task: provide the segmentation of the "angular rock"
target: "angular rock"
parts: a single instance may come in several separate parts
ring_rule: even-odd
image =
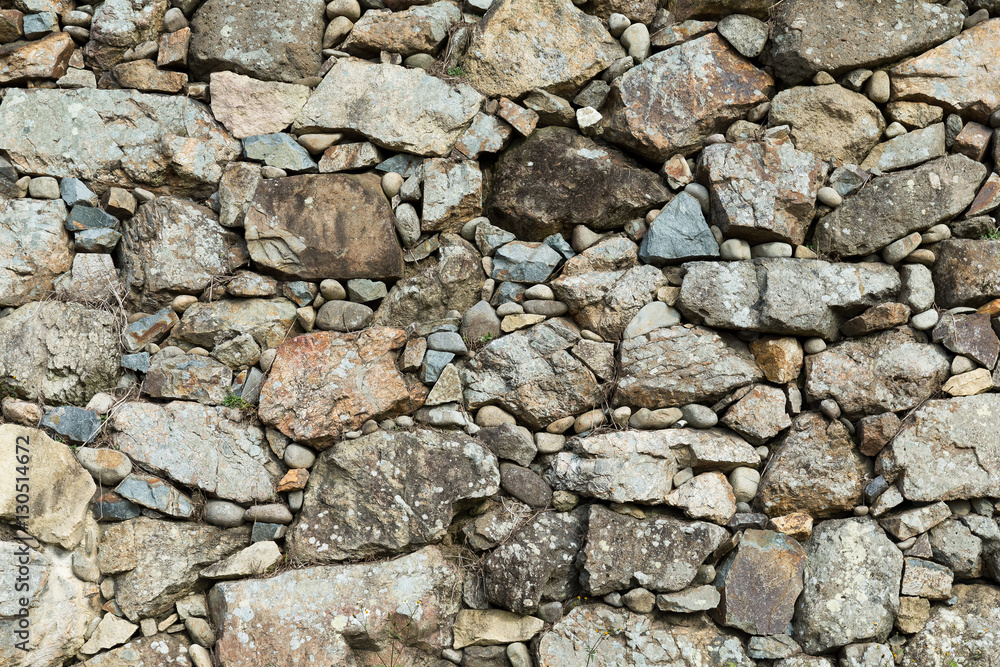
[[[791,425],[791,420],[786,411],[786,396],[782,390],[768,385],[756,385],[747,394],[729,408],[721,421],[756,446],[763,444]]]
[[[479,112],[475,117],[469,127],[456,143],[455,149],[470,159],[477,159],[484,153],[498,153],[505,147],[511,136],[512,129],[502,121],[493,116]]]
[[[551,600],[562,601],[579,592],[577,556],[583,545],[587,515],[587,508],[579,508],[571,512],[545,512],[538,515],[489,554],[485,559],[483,582],[486,599],[492,604],[522,614],[538,613],[541,602]],[[539,550],[538,545],[544,545],[544,549]]]
[[[370,167],[374,167],[382,161],[379,149],[369,142],[358,142],[331,146],[324,152],[319,164],[319,172],[324,173],[334,173],[346,171],[355,171]]]
[[[123,60],[126,51],[145,42],[155,41],[160,32],[169,3],[165,0],[140,0],[133,2],[126,0],[110,0],[97,7],[90,25],[90,39],[84,47],[84,54],[88,62],[99,72],[107,71]]]
[[[502,281],[538,284],[546,282],[554,270],[562,260],[562,256],[546,244],[535,242],[513,241],[497,249],[493,258],[493,267],[492,278]]]
[[[298,521],[291,527],[287,539],[290,554],[305,561],[331,562],[400,553],[440,539],[465,501],[492,495],[498,491],[499,477],[495,457],[475,440],[457,433],[439,434],[426,429],[413,432],[379,431],[364,437],[339,443],[322,455],[314,467]]]
[[[685,521],[664,515],[654,515],[639,519],[613,512],[597,504],[591,506],[583,558],[583,572],[580,580],[592,595],[600,595],[638,585],[653,591],[679,591],[691,584],[701,563],[729,537],[725,528],[710,523]],[[660,557],[664,551],[671,554],[670,560]]]
[[[140,627],[110,613],[105,615],[90,638],[81,649],[81,653],[89,655],[124,644]]]
[[[951,239],[940,242],[937,246],[938,261],[934,263],[933,272],[936,298],[941,307],[948,308],[959,306],[979,306],[995,298],[1000,298],[1000,241],[980,239]]]
[[[118,362],[119,356],[118,327],[111,313],[71,302],[43,301],[26,304],[0,320],[0,385],[18,397],[31,400],[43,397],[47,403],[86,405],[96,393],[115,387],[121,374]]]
[[[220,633],[216,649],[223,663],[237,667],[251,667],[262,659],[279,665],[283,660],[314,661],[331,665],[373,660],[377,654],[386,655],[395,648],[395,658],[412,667],[432,667],[440,662],[440,651],[451,646],[453,618],[460,607],[463,574],[457,563],[432,547],[389,561],[306,568],[288,571],[270,578],[217,583],[208,594],[211,616]],[[399,643],[393,638],[401,624],[409,628]],[[276,642],[274,637],[285,633],[293,640]],[[286,590],[296,590],[296,596],[286,596]]]
[[[258,186],[247,210],[244,222],[248,249],[252,258],[260,265],[274,270],[283,276],[308,280],[365,278],[374,279],[397,278],[402,275],[402,253],[394,232],[392,212],[382,191],[379,177],[373,174],[322,174],[263,180]]]
[[[806,555],[801,545],[789,536],[776,532],[750,529],[745,531],[739,545],[719,566],[715,581],[721,597],[714,617],[723,625],[736,628],[753,635],[766,635],[783,634],[791,621],[795,610],[795,602],[802,590]]]
[[[210,209],[173,197],[159,197],[141,206],[136,214],[123,229],[123,239],[118,251],[123,275],[133,303],[149,312],[167,306],[177,294],[199,294],[215,279],[230,274],[249,260],[246,248],[240,236],[221,227]]]
[[[154,664],[158,661],[168,664],[184,664],[196,650],[183,633],[170,634],[160,633],[147,637],[141,637],[112,650],[97,655],[81,664],[87,667],[138,667],[145,664]]]
[[[272,541],[258,542],[203,570],[199,575],[204,578],[215,579],[236,579],[262,575],[279,563],[283,557],[277,544]]]
[[[52,290],[57,277],[70,269],[73,261],[73,250],[64,226],[67,215],[65,205],[59,200],[45,201],[30,199],[12,199],[0,198],[0,306],[16,307],[42,298],[44,294]]]
[[[218,71],[211,74],[211,106],[214,117],[239,139],[251,136],[280,132],[288,127],[302,109],[309,96],[310,88],[300,85],[258,80],[250,77],[225,71]]]
[[[822,652],[854,642],[870,640],[884,641],[892,630],[894,617],[899,607],[899,588],[903,565],[902,554],[875,523],[865,518],[831,520],[818,524],[811,537],[805,544],[806,560],[803,591],[799,599],[793,624],[793,636],[808,653]]]
[[[19,41],[0,46],[0,84],[7,85],[24,83],[29,79],[57,79],[65,75],[74,46],[72,38],[67,33],[57,32],[49,35],[40,40],[27,42]]]
[[[694,586],[678,593],[666,594],[660,594],[656,596],[656,604],[658,609],[668,612],[691,613],[699,611],[707,611],[716,608],[720,601],[719,592],[712,585],[704,585],[700,586]]]
[[[471,410],[487,405],[498,405],[534,428],[541,428],[558,419],[585,411],[600,403],[603,395],[592,372],[568,353],[568,349],[580,340],[577,328],[564,319],[552,319],[492,341],[472,358],[462,370],[466,407]]]
[[[757,364],[763,371],[767,380],[780,384],[788,383],[796,379],[801,372],[803,361],[803,349],[797,339],[789,337],[780,338],[772,336],[764,336],[750,343],[749,348]]]
[[[289,332],[295,333],[295,304],[286,299],[259,299],[221,300],[208,303],[195,303],[184,312],[184,318],[172,329],[170,343],[178,341],[211,349],[215,346],[216,340],[227,340],[248,332],[263,350],[279,346]]]
[[[134,473],[124,479],[114,491],[125,500],[174,518],[191,518],[194,512],[194,508],[191,499],[158,477]]]
[[[901,594],[906,596],[921,597],[933,600],[945,600],[951,597],[953,574],[947,567],[931,562],[916,558],[905,558],[905,567],[901,585]]]
[[[947,519],[933,528],[929,532],[933,559],[951,569],[957,578],[977,578],[983,576],[983,564],[982,560],[984,541],[988,550],[991,542],[999,535],[996,522],[974,514],[964,518],[968,525],[956,519]]]
[[[523,0],[496,0],[488,13],[471,32],[469,47],[459,62],[467,81],[488,96],[518,99],[533,89],[540,89],[552,94],[570,98],[589,80],[620,58],[625,57],[625,51],[607,31],[600,20],[579,10],[568,0],[545,0],[538,2]],[[533,17],[531,23],[522,21],[527,14]]]
[[[1000,457],[1000,437],[993,426],[1000,411],[1000,395],[991,394],[927,401],[904,420],[902,428],[880,454],[876,469],[890,481],[900,479],[900,490],[905,499],[920,502],[988,497],[1000,479]]]
[[[885,127],[885,122],[876,106],[864,96],[850,91],[838,85],[806,86],[786,89],[772,99],[769,115],[769,123],[790,126],[791,135],[798,150],[814,153],[819,159],[837,158],[850,163],[860,163],[879,140]]]
[[[650,160],[661,162],[678,153],[687,155],[696,151],[707,136],[722,131],[733,121],[742,117],[756,105],[767,100],[773,91],[773,79],[741,57],[718,35],[711,34],[655,54],[614,81],[609,98],[603,110],[603,135],[609,141],[623,146]],[[727,103],[721,108],[716,101],[725,98]]]
[[[88,443],[92,441],[102,424],[102,419],[96,412],[70,406],[61,406],[47,411],[40,424],[42,427],[49,428],[72,441],[80,443]]]
[[[308,132],[347,132],[360,134],[379,147],[421,155],[446,156],[479,111],[484,98],[474,89],[465,83],[449,84],[418,69],[410,69],[388,64],[374,64],[354,59],[339,59],[314,92],[292,125],[297,134]]]
[[[797,512],[807,513],[814,517],[826,517],[849,511],[861,503],[868,465],[856,449],[846,428],[840,422],[828,420],[818,413],[806,412],[796,418],[787,434],[775,450],[762,475],[754,505],[768,515],[774,517]]]
[[[945,312],[932,332],[933,340],[942,344],[951,351],[965,356],[990,370],[995,366],[1000,349],[1000,340],[992,327],[989,314],[985,313],[955,314]]]
[[[67,550],[73,550],[84,536],[87,516],[87,505],[97,488],[89,473],[79,464],[68,446],[54,441],[44,431],[12,424],[0,425],[0,455],[3,489],[0,493],[0,518],[8,522],[22,522],[26,531],[42,542],[58,545]],[[24,499],[24,482],[17,480],[26,476],[39,482],[33,485],[29,482],[28,499]],[[23,460],[27,455],[30,467],[26,473]]]
[[[776,137],[757,142],[739,142],[735,144],[717,144],[705,148],[699,168],[705,174],[712,199],[712,221],[729,238],[742,238],[752,243],[779,241],[802,245],[815,213],[817,191],[826,177],[827,167],[811,154],[797,150],[788,137]]]
[[[589,660],[595,665],[606,666],[635,664],[650,667],[670,667],[674,665],[724,665],[728,667],[751,667],[755,663],[748,658],[740,638],[721,630],[705,618],[696,615],[691,621],[674,624],[659,616],[635,613],[601,604],[588,604],[575,607],[540,638],[538,651],[540,663],[552,667],[568,667],[586,664]]]
[[[693,519],[704,519],[722,525],[726,525],[736,512],[736,501],[733,490],[725,476],[718,472],[708,472],[696,476],[668,494],[666,498],[666,504],[681,509],[686,517]]]
[[[935,394],[948,377],[950,364],[948,356],[937,346],[922,342],[922,337],[908,329],[893,329],[858,339],[841,342],[815,355],[807,356],[805,363],[805,390],[807,399],[813,403],[830,398],[836,400],[842,411],[850,418],[871,414],[909,410]]]
[[[277,428],[297,442],[324,449],[332,445],[344,432],[357,429],[366,421],[408,412],[412,406],[407,381],[396,367],[396,351],[403,347],[406,337],[402,330],[375,326],[360,333],[344,334],[317,332],[292,339],[280,347],[261,392],[259,416],[265,423]]]
[[[354,25],[346,39],[338,48],[343,51],[361,57],[376,57],[383,51],[398,53],[404,57],[419,53],[434,53],[448,35],[450,27],[462,17],[458,6],[449,2],[435,2],[424,6],[416,6],[397,12],[366,11]]]
[[[139,518],[113,525],[105,531],[98,545],[98,560],[102,574],[114,574],[115,600],[125,616],[134,623],[141,618],[163,614],[173,607],[175,602],[187,596],[196,586],[200,571],[207,566],[236,552],[249,544],[250,527],[222,529],[200,524]]]
[[[942,656],[959,664],[971,664],[976,660],[993,655],[995,638],[1000,629],[1000,621],[996,613],[1000,600],[1000,593],[994,585],[956,585],[951,592],[956,600],[954,605],[934,605],[925,625],[907,643],[903,651],[903,657],[908,663],[933,665],[939,663],[947,665]]]
[[[139,186],[155,191],[194,197],[210,195],[221,177],[223,166],[239,154],[239,145],[212,117],[207,107],[199,102],[180,96],[159,96],[134,91],[83,89],[73,90],[30,89],[9,91],[0,105],[0,147],[21,173],[41,173],[59,177],[75,177],[104,187],[111,185],[128,188]],[[62,131],[67,124],[88,129],[75,135]]]
[[[772,45],[768,54],[768,62],[775,68],[776,74],[790,84],[798,84],[823,70],[836,78],[854,69],[877,67],[929,49],[961,33],[964,17],[957,9],[918,0],[872,4],[859,0],[850,0],[839,5],[833,5],[817,0],[795,0],[775,5],[772,29]]]
[[[123,403],[111,418],[112,439],[118,449],[133,459],[179,483],[236,502],[266,502],[274,497],[276,484],[281,475],[267,447],[262,429],[227,418],[225,410],[184,401],[177,401],[166,404]]]
[[[174,72],[157,69],[155,61],[148,59],[119,63],[112,68],[112,75],[119,85],[123,88],[155,93],[179,93],[187,82],[187,74],[183,72]]]
[[[682,192],[663,208],[650,225],[649,229],[640,246],[639,255],[643,262],[659,266],[695,259],[707,259],[719,256],[719,246],[706,221],[699,202],[686,192]]]
[[[875,168],[886,171],[908,168],[945,155],[945,127],[943,123],[937,123],[926,128],[906,133],[876,146],[862,162],[861,167],[869,170]]]
[[[931,103],[978,122],[986,123],[990,115],[1000,104],[1000,96],[997,91],[999,78],[989,65],[994,59],[1000,28],[1000,20],[982,22],[939,46],[899,64],[890,71],[892,101],[913,101]]]
[[[948,220],[964,210],[972,201],[987,172],[985,166],[962,155],[950,155],[927,163],[915,169],[886,175],[872,180],[869,185],[854,195],[846,198],[843,204],[817,224],[814,241],[820,251],[839,256],[863,255],[880,250],[891,242],[912,232],[923,231],[936,224]]]
[[[753,361],[744,344],[702,327],[685,328],[676,326],[662,329],[624,341],[621,346],[621,369],[617,387],[616,404],[653,409],[686,405],[690,403],[716,401],[735,389],[763,379],[763,374]]]
[[[574,225],[581,224],[597,230],[614,229],[667,201],[671,197],[657,176],[618,150],[596,142],[568,128],[554,126],[538,129],[529,138],[517,142],[501,154],[493,171],[493,186],[487,205],[490,217],[503,228],[511,230],[522,240],[539,241],[554,233],[568,233]]]
[[[837,338],[839,325],[849,316],[868,306],[894,297],[900,288],[899,277],[895,270],[883,264],[840,264],[814,260],[773,258],[728,263],[696,262],[687,264],[678,306],[688,319],[710,326],[775,333],[822,337],[829,340]]]
[[[662,272],[653,267],[639,265],[636,245],[626,238],[615,236],[596,244],[567,261],[559,277],[551,282],[551,286],[558,299],[566,304],[580,325],[612,341],[620,338],[629,323],[642,307],[654,301],[657,290],[666,284]]]
[[[221,405],[229,394],[232,383],[232,369],[211,357],[181,354],[169,357],[154,356],[147,372],[143,390],[154,398],[163,398],[192,400],[208,405]]]
[[[292,82],[302,78],[315,76],[320,69],[322,40],[324,29],[324,3],[320,0],[255,0],[248,2],[233,0],[209,0],[198,8],[191,20],[191,39],[189,49],[189,60],[192,74],[201,80],[207,80],[212,72],[229,70],[261,80]],[[269,38],[261,40],[260,26],[268,26]]]
[[[451,161],[437,158],[425,160],[423,167],[423,204],[421,226],[422,231],[430,232],[443,230],[457,232],[468,221],[482,215],[482,191],[483,179],[477,162],[466,160]]]
[[[277,133],[249,136],[243,140],[243,157],[251,160],[263,162],[265,165],[294,173],[312,171],[317,170],[317,165],[305,148],[300,145],[291,134]]]
[[[244,162],[234,162],[227,165],[219,184],[218,196],[219,208],[219,223],[225,227],[242,227],[244,223],[244,216],[258,186],[262,179],[260,165]]]

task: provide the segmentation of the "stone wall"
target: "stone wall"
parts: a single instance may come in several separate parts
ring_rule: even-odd
[[[1000,4],[986,0],[780,0],[179,0],[0,0],[0,664],[11,667],[294,667],[887,667],[1000,667],[1000,243],[996,129],[1000,124]]]

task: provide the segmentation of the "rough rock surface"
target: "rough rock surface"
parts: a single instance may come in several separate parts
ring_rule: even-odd
[[[184,312],[184,316],[172,331],[168,342],[178,342],[211,348],[219,341],[228,340],[245,333],[252,335],[256,343],[263,349],[278,347],[289,333],[296,334],[295,323],[296,311],[294,303],[284,298],[269,299],[222,300],[209,303],[195,303]]]
[[[70,240],[64,228],[67,211],[62,201],[41,201],[26,199],[4,199],[0,200],[0,306],[16,307],[40,298],[53,287],[55,279],[71,267],[73,258]]]
[[[768,99],[773,92],[772,78],[742,58],[718,35],[710,34],[652,56],[614,82],[604,113],[603,129],[606,140],[627,147],[648,160],[663,161],[676,153],[689,154],[695,152],[708,135],[721,131],[751,108]],[[715,102],[724,97],[728,102],[721,109]]]
[[[983,239],[954,239],[943,241],[938,245],[939,259],[935,264],[933,272],[936,297],[941,306],[947,308],[959,306],[979,306],[992,299],[1000,298],[1000,241]]]
[[[306,562],[331,562],[397,553],[439,540],[463,503],[497,493],[499,481],[496,459],[481,443],[466,436],[437,434],[429,430],[396,433],[380,432],[333,446],[321,456],[311,475],[300,518],[289,531],[288,544],[290,553]]]
[[[957,585],[951,590],[957,602],[949,606],[934,606],[930,616],[923,628],[907,643],[903,653],[903,659],[914,664],[947,665],[946,659],[964,662],[976,660],[992,655],[994,638],[1000,630],[1000,596],[994,586],[975,585]]]
[[[210,195],[221,177],[223,166],[239,154],[239,145],[212,117],[207,107],[196,101],[124,90],[60,90],[30,89],[9,91],[0,105],[0,147],[16,167],[23,172],[84,179],[100,186],[141,187],[192,196]],[[87,132],[72,133],[72,127],[87,127]]]
[[[513,145],[503,153],[493,172],[495,185],[487,206],[496,223],[513,232],[522,240],[540,241],[551,234],[570,231],[573,225],[583,224],[599,230],[616,228],[670,199],[669,192],[656,175],[615,149],[602,145],[568,128],[554,126],[539,129],[526,139]]]

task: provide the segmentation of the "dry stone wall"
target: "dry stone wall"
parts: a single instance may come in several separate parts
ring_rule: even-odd
[[[1000,667],[1000,128],[1000,4],[989,0],[331,0],[0,0],[0,665],[7,667],[448,667]]]

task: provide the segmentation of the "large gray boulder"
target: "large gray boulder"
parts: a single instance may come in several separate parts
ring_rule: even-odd
[[[984,659],[986,666],[995,661],[996,638],[1000,631],[1000,592],[995,585],[974,584],[953,586],[952,591],[954,603],[933,606],[928,620],[921,630],[908,641],[903,651],[904,664],[927,665],[950,665],[942,657],[957,664],[974,664]]]
[[[833,519],[818,524],[806,544],[806,561],[803,592],[799,598],[793,623],[793,636],[806,652],[814,654],[833,650],[851,643],[871,640],[884,641],[892,631],[894,618],[899,606],[899,590],[903,565],[903,555],[876,523],[867,518]]]
[[[199,489],[220,498],[237,502],[265,502],[274,499],[278,481],[283,473],[270,451],[261,428],[230,419],[227,410],[187,401],[176,401],[165,404],[132,402],[121,405],[111,419],[112,438],[116,448],[138,462],[186,486]]]
[[[463,572],[456,560],[448,557],[434,546],[389,561],[293,569],[273,577],[217,583],[209,593],[210,614],[219,634],[216,650],[222,663],[236,667],[251,667],[263,660],[268,664],[290,664],[294,661],[333,665],[361,664],[392,652],[402,664],[415,667],[436,667],[441,664],[440,652],[452,645],[452,623],[461,605]]]
[[[295,133],[316,132],[347,132],[360,134],[376,145],[392,150],[431,156],[446,156],[479,111],[483,99],[482,95],[466,83],[451,84],[426,74],[421,69],[411,69],[389,64],[374,64],[354,59],[340,59],[326,75],[293,123]]]
[[[451,524],[455,514],[471,501],[492,495],[499,490],[499,473],[495,456],[479,442],[463,434],[422,429],[414,432],[377,431],[364,437],[339,443],[322,454],[313,469],[299,518],[288,532],[288,547],[291,555],[307,562],[333,562],[399,553],[439,540]]]
[[[122,61],[127,50],[144,42],[156,40],[162,30],[164,18],[170,4],[167,0],[108,0],[96,7],[90,25],[90,38],[84,46],[85,61],[98,72],[107,72]],[[25,8],[33,12],[42,11],[56,11],[60,14],[73,8],[72,4],[68,3],[66,8],[51,8],[36,4]]]
[[[594,141],[569,128],[552,126],[536,130],[530,137],[513,145],[502,153],[493,171],[493,188],[487,204],[489,213],[496,224],[515,233],[520,240],[539,241],[554,233],[569,233],[577,223],[599,230],[619,228],[632,219],[644,216],[647,211],[667,201],[671,195],[658,176],[619,151]]]
[[[906,499],[918,502],[989,497],[1000,482],[1000,433],[996,428],[996,415],[1000,414],[1000,394],[989,393],[972,396],[928,401],[915,410],[904,422],[902,428],[880,454],[876,469],[889,480],[900,479],[900,491]]]
[[[182,320],[172,329],[168,344],[184,344],[187,348],[197,345],[212,350],[217,343],[224,342],[245,333],[250,334],[262,350],[278,346],[289,336],[301,331],[296,324],[296,305],[286,298],[263,299],[251,298],[247,299],[222,299],[208,303],[202,302],[195,303],[185,311]]]
[[[657,266],[699,259],[709,259],[719,256],[719,244],[710,229],[697,200],[688,193],[682,192],[665,206],[651,223],[639,249],[639,256],[643,262]]]
[[[16,307],[41,298],[52,289],[56,278],[70,269],[73,262],[73,251],[69,236],[64,225],[68,214],[62,200],[7,199],[0,197],[0,306]]]
[[[49,404],[71,404],[83,406],[98,392],[114,388],[120,378],[118,328],[115,317],[109,312],[90,308],[75,302],[43,301],[29,303],[0,319],[0,385],[16,396],[30,400],[42,399]]]
[[[80,178],[102,191],[109,185],[131,188],[138,186],[156,191],[194,197],[211,195],[220,179],[224,165],[239,155],[240,145],[213,117],[205,105],[188,97],[153,95],[130,90],[103,90],[83,88],[76,90],[44,89],[10,89],[0,105],[0,148],[21,173]],[[87,129],[76,133],[68,131],[69,127]]]
[[[854,69],[877,67],[929,49],[955,36],[962,31],[964,16],[958,8],[917,0],[872,3],[865,0],[850,0],[833,4],[820,0],[789,0],[776,4],[771,31],[772,43],[766,57],[778,76],[790,84],[797,84],[824,70],[836,78]]]
[[[839,337],[839,326],[849,317],[861,312],[865,307],[893,299],[900,288],[900,277],[892,267],[881,264],[842,264],[813,260],[771,258],[739,262],[695,262],[687,264],[678,304],[679,309],[692,321],[715,327],[807,336],[817,336],[830,340]]]

